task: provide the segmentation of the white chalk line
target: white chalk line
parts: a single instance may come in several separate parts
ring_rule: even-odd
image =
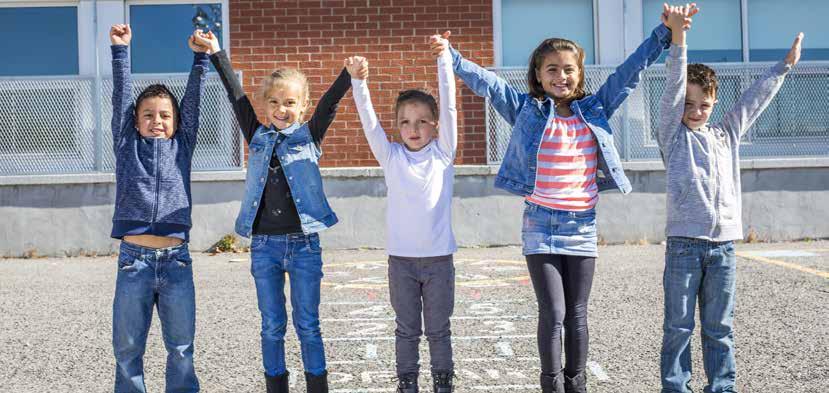
[[[514,339],[537,338],[537,335],[502,335],[500,336],[452,336],[451,340],[481,340]],[[395,340],[395,337],[381,336],[375,337],[337,337],[324,339],[324,342],[355,341],[391,341]]]
[[[484,315],[480,316],[465,316],[451,317],[450,320],[497,320],[501,319],[506,320],[508,319],[513,320],[537,319],[537,315],[505,315],[501,316],[497,315]],[[395,317],[377,317],[375,318],[321,318],[319,322],[361,322],[384,321],[394,321]]]

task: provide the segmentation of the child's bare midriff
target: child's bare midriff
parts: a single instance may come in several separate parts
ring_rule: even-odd
[[[179,238],[152,235],[148,235],[132,235],[124,236],[122,240],[139,246],[150,248],[164,248],[173,247],[182,244],[183,240]]]

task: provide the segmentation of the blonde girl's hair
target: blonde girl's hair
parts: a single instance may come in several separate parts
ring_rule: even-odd
[[[273,71],[270,75],[266,76],[261,85],[258,94],[259,98],[263,100],[267,99],[268,94],[274,86],[286,81],[294,81],[299,83],[302,87],[304,92],[302,94],[303,103],[306,108],[311,104],[310,99],[310,91],[308,81],[306,75],[297,69],[291,68],[280,68]]]
[[[584,87],[585,83],[584,65],[585,55],[583,48],[573,41],[561,38],[548,38],[541,42],[538,46],[532,53],[529,60],[529,69],[527,73],[528,90],[531,96],[542,100],[546,94],[540,82],[536,76],[536,70],[541,68],[545,57],[550,53],[555,52],[570,51],[576,54],[579,68],[579,80],[574,93],[569,99],[576,100],[583,98],[587,95]]]

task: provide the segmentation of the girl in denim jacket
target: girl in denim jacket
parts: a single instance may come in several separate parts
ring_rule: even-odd
[[[638,84],[641,71],[653,63],[670,44],[670,31],[661,23],[630,57],[626,59],[593,95],[585,91],[584,50],[575,42],[559,38],[545,39],[532,53],[527,73],[529,94],[520,92],[495,74],[463,58],[459,52],[450,46],[454,71],[477,95],[488,98],[497,111],[514,128],[494,186],[525,198],[522,234],[523,250],[539,307],[538,340],[541,368],[540,382],[543,392],[586,392],[585,370],[588,345],[587,307],[597,256],[597,239],[595,209],[599,191],[617,189],[624,193],[630,192],[631,186],[622,169],[608,120]],[[567,329],[564,345],[566,365],[562,367],[561,354],[562,326]]]
[[[280,69],[267,76],[260,92],[260,98],[265,100],[269,124],[260,124],[250,102],[233,71],[226,52],[221,50],[217,37],[210,33],[200,42],[211,49],[210,60],[218,72],[227,91],[250,152],[244,195],[240,212],[236,221],[236,233],[251,238],[251,271],[256,285],[258,304],[262,319],[261,344],[267,392],[288,392],[289,378],[285,363],[284,342],[287,318],[284,291],[286,272],[290,280],[293,323],[300,341],[307,391],[316,393],[328,391],[324,348],[319,326],[320,285],[323,274],[318,232],[335,224],[338,220],[325,198],[318,162],[321,154],[321,144],[327,129],[333,120],[340,100],[350,87],[350,77],[345,68],[320,100],[310,121],[302,123],[303,115],[309,104],[309,88],[305,76],[296,69]]]

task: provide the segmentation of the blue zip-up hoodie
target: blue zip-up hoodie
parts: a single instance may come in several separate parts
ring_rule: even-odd
[[[113,107],[112,124],[113,148],[116,164],[116,197],[113,224],[112,237],[121,239],[124,235],[147,234],[180,237],[185,241],[189,239],[192,203],[190,185],[191,161],[196,144],[199,121],[199,109],[205,75],[208,68],[208,56],[204,53],[195,53],[193,66],[188,81],[185,93],[180,105],[178,125],[171,139],[149,139],[141,137],[135,125],[134,106],[128,54],[128,47],[123,45],[112,45],[113,90],[112,103]]]
[[[516,195],[527,196],[532,194],[535,186],[538,151],[553,104],[550,96],[540,101],[528,94],[519,92],[493,73],[463,58],[454,48],[450,48],[453,56],[454,71],[475,94],[488,98],[495,109],[514,128],[494,185]],[[597,184],[599,192],[614,189],[628,194],[631,190],[631,185],[624,173],[619,155],[614,143],[609,119],[638,84],[643,70],[657,60],[663,51],[670,46],[671,33],[663,24],[659,24],[650,35],[608,78],[596,93],[570,103],[571,110],[590,128],[599,146]]]

